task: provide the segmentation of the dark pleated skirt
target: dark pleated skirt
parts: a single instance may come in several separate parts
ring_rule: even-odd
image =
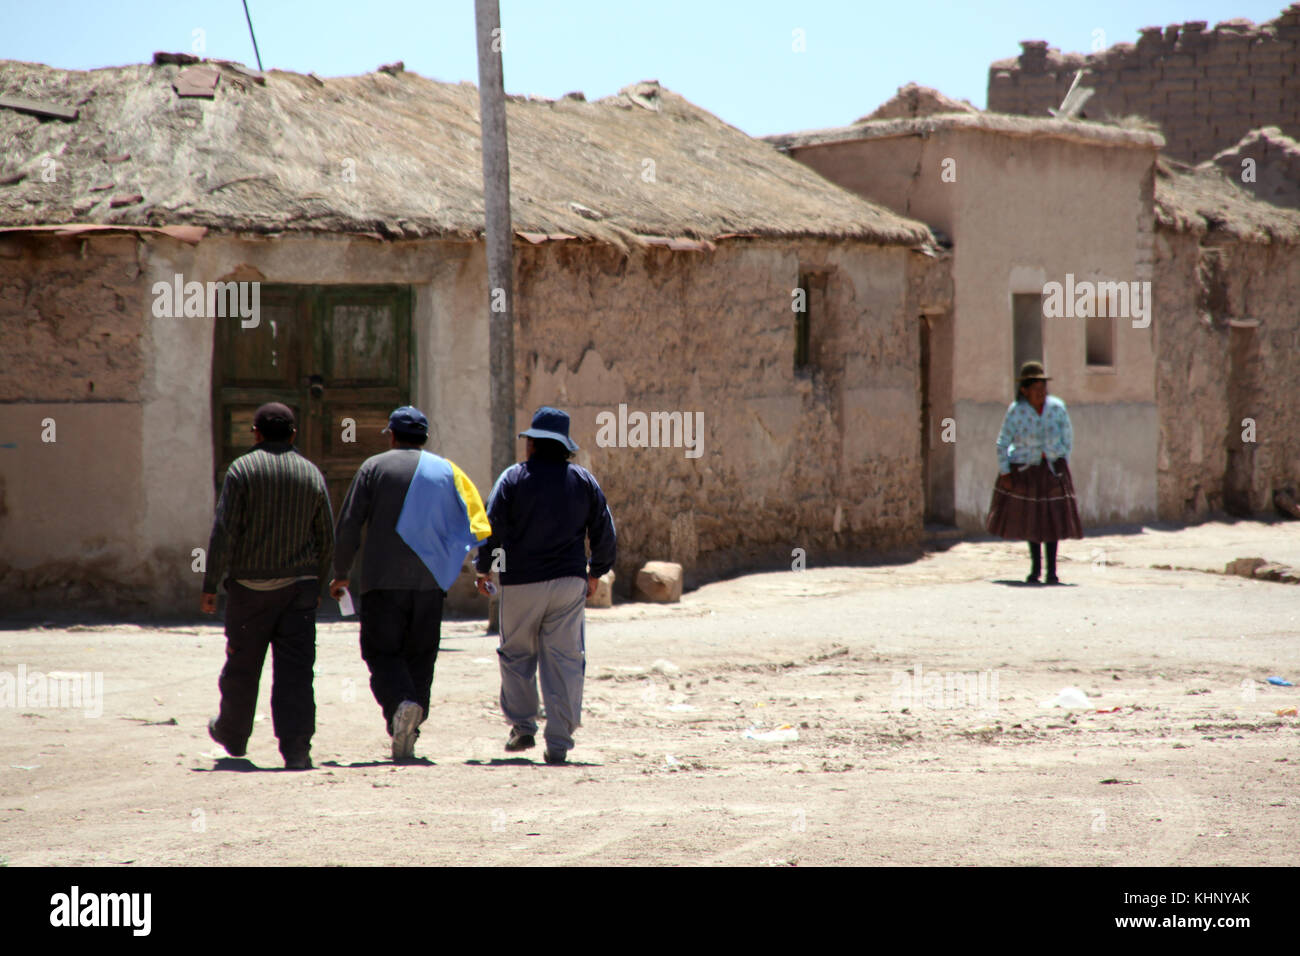
[[[1025,469],[1013,466],[1011,487],[1005,490],[994,487],[986,528],[990,533],[1005,539],[1033,542],[1051,542],[1069,538],[1082,538],[1083,534],[1071,475],[1066,460],[1060,459],[1054,463],[1055,476],[1043,462]]]

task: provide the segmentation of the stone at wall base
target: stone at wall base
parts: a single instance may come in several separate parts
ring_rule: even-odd
[[[1256,569],[1267,564],[1266,560],[1260,557],[1247,557],[1235,559],[1226,565],[1225,574],[1252,578]]]
[[[1288,566],[1274,563],[1267,563],[1261,565],[1254,570],[1253,575],[1255,579],[1274,581],[1280,581],[1283,573],[1291,570]]]
[[[634,599],[656,603],[675,603],[681,600],[682,592],[683,570],[680,564],[673,562],[649,561],[637,573],[634,589]]]

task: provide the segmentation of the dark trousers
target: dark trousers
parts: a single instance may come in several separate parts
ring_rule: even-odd
[[[440,641],[440,631],[444,594],[441,590],[375,589],[363,593],[360,612],[360,638],[361,654],[371,673],[370,685],[375,698],[382,708],[385,724],[391,735],[393,715],[404,700],[419,704],[427,719],[430,703],[431,687]]]
[[[271,704],[274,731],[282,754],[287,758],[308,753],[314,729],[313,667],[315,659],[315,613],[320,589],[316,578],[272,591],[256,591],[229,580],[225,625],[227,659],[220,676],[221,706],[217,724],[219,735],[237,745],[246,743],[253,729],[260,678],[268,646],[272,652],[273,678]]]

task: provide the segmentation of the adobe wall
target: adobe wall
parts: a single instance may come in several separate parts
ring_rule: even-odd
[[[1294,3],[1275,20],[1257,26],[1245,20],[1228,20],[1207,31],[1205,20],[1143,29],[1137,43],[1120,43],[1096,54],[1061,53],[1041,41],[1025,41],[1019,58],[999,60],[989,68],[988,110],[1045,117],[1049,108],[1059,108],[1078,69],[1087,69],[1081,83],[1097,91],[1083,111],[1090,117],[1141,115],[1159,124],[1167,140],[1166,153],[1186,162],[1199,162],[1230,146],[1255,127],[1278,126],[1292,137],[1300,135],[1300,3]]]
[[[74,607],[102,600],[121,583],[129,593],[121,600],[142,610],[152,571],[137,559],[144,495],[140,464],[142,387],[148,362],[142,302],[147,289],[137,239],[121,236],[62,239],[47,235],[0,236],[0,337],[4,353],[0,368],[0,613],[33,606]],[[53,419],[53,442],[42,441],[45,419]]]
[[[934,154],[957,157],[958,181],[944,185],[934,175],[932,188],[953,190],[956,377],[954,387],[957,428],[955,495],[958,525],[975,530],[983,526],[996,470],[995,440],[1014,390],[1012,302],[1014,294],[1039,294],[1050,281],[1064,283],[1069,273],[1078,281],[1149,282],[1153,149],[1089,147],[1048,138],[1015,138],[974,131],[949,131],[934,139]],[[1073,316],[1042,319],[1044,361],[1053,380],[1049,389],[1068,404],[1075,433],[1070,463],[1084,526],[1147,520],[1156,512],[1155,453],[1158,414],[1154,404],[1152,332],[1127,318],[1114,319],[1115,361],[1113,368],[1089,368],[1085,362],[1085,320]]]
[[[682,562],[690,584],[739,569],[790,566],[792,549],[804,548],[809,567],[849,552],[914,547],[922,528],[919,444],[919,333],[915,317],[922,298],[941,296],[946,276],[927,275],[906,249],[845,244],[732,241],[709,252],[673,252],[653,247],[624,255],[608,246],[556,242],[522,249],[517,269],[518,330],[516,344],[522,424],[540,404],[557,404],[570,412],[580,462],[591,469],[607,493],[621,539],[617,572],[623,589],[643,560],[666,559]],[[596,445],[597,415],[622,403],[630,410],[704,412],[704,454],[692,460],[679,448],[601,448]],[[813,372],[795,373],[791,294],[801,272],[822,271],[827,275],[825,302],[812,311]]]
[[[940,183],[941,163],[946,156],[932,136],[901,135],[788,148],[788,154],[832,182],[900,214],[920,220],[949,237],[953,235],[953,190],[933,187],[952,184]]]
[[[417,346],[414,400],[431,415],[436,450],[456,460],[482,489],[490,488],[486,323],[467,320],[487,283],[481,244],[439,242],[383,242],[341,237],[265,240],[213,235],[194,246],[166,238],[105,235],[74,240],[12,235],[0,238],[0,336],[7,358],[0,370],[0,446],[14,441],[16,448],[0,447],[0,611],[36,608],[103,610],[126,614],[191,613],[197,606],[201,578],[193,569],[192,549],[207,547],[214,507],[211,390],[214,319],[154,317],[152,285],[181,273],[188,282],[234,278],[279,283],[411,284],[415,291],[413,322]],[[56,444],[40,442],[41,419],[56,418]]]
[[[651,248],[624,255],[613,247],[575,243],[520,246],[516,269],[519,429],[539,403],[557,403],[571,412],[583,455],[608,491],[621,537],[619,569],[623,590],[643,560],[665,557],[685,563],[693,582],[748,567],[790,566],[792,549],[804,548],[810,566],[841,555],[913,547],[922,528],[919,445],[919,313],[951,308],[948,261],[866,244],[739,241],[700,254]],[[151,287],[155,281],[241,279],[280,283],[404,283],[415,288],[416,401],[432,418],[434,449],[460,463],[485,493],[490,488],[486,325],[480,311],[486,280],[481,243],[381,243],[335,237],[265,241],[215,235],[193,246],[169,239],[110,236],[73,241],[30,235],[0,242],[0,333],[12,355],[0,378],[0,430],[19,447],[0,451],[0,609],[67,607],[128,613],[190,613],[200,588],[190,551],[207,545],[213,509],[211,411],[212,319],[153,317]],[[596,448],[595,413],[622,403],[632,410],[704,411],[703,455],[689,460],[680,448]],[[803,271],[826,275],[825,295],[813,305],[813,369],[795,374],[791,292]],[[40,420],[56,417],[57,443],[39,443]]]
[[[1300,248],[1291,245],[1239,242],[1160,227],[1157,231],[1155,275],[1159,311],[1155,323],[1157,350],[1157,391],[1160,396],[1159,515],[1165,521],[1195,521],[1228,509],[1270,515],[1274,489],[1300,486],[1300,318],[1293,305],[1300,294]],[[1255,443],[1243,442],[1243,417],[1255,419]],[[1232,469],[1237,468],[1240,502],[1234,507]]]
[[[59,238],[46,234],[11,234],[0,236],[0,337],[4,344],[4,360],[0,367],[0,402],[32,401],[38,393],[46,401],[82,403],[138,402],[143,357],[143,319],[133,307],[145,290],[135,238],[127,235]]]

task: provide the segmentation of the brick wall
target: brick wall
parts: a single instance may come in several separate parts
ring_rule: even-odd
[[[1084,109],[1085,117],[1141,115],[1159,124],[1167,140],[1166,154],[1186,162],[1199,162],[1232,145],[1252,129],[1275,125],[1291,136],[1300,136],[1300,3],[1294,3],[1275,20],[1257,26],[1245,20],[1228,20],[1209,30],[1205,21],[1142,29],[1138,43],[1119,43],[1097,54],[1063,54],[1039,40],[1023,41],[1020,57],[994,62],[989,71],[988,110],[1042,117],[1062,103],[1078,69],[1085,69],[1082,84],[1097,91]]]

